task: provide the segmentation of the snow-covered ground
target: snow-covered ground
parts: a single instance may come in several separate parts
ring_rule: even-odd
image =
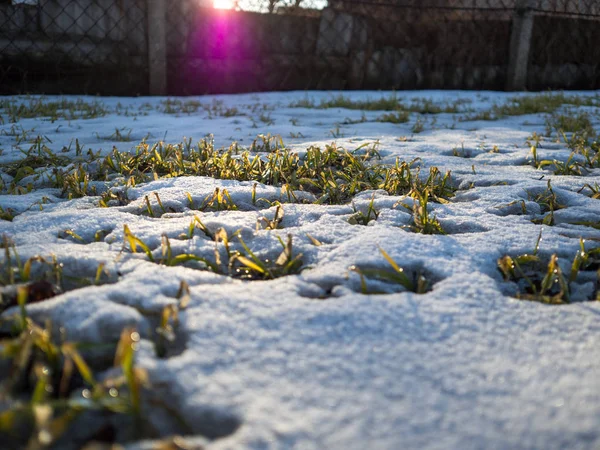
[[[61,156],[75,157],[75,139],[87,149],[108,154],[113,147],[131,151],[140,142],[199,140],[212,133],[216,144],[249,146],[258,134],[280,135],[288,147],[297,151],[334,142],[350,151],[364,144],[377,142],[383,163],[419,158],[424,169],[433,166],[450,171],[458,189],[449,204],[429,203],[447,235],[427,235],[410,232],[411,212],[398,203],[412,200],[378,191],[363,192],[347,205],[288,204],[278,187],[258,185],[256,195],[283,202],[284,217],[279,230],[256,229],[260,217],[273,217],[276,207],[252,208],[252,183],[197,177],[165,178],[131,187],[127,194],[132,204],[98,208],[98,196],[69,200],[60,197],[61,190],[39,187],[24,195],[0,195],[0,206],[17,214],[12,222],[0,220],[0,235],[10,236],[23,260],[35,255],[55,255],[67,273],[93,278],[100,263],[113,278],[110,283],[76,289],[28,307],[30,315],[41,323],[48,318],[73,341],[115,342],[124,327],[134,324],[142,335],[137,364],[149,371],[148,414],[166,434],[185,433],[192,444],[212,449],[267,448],[337,449],[600,448],[600,303],[587,301],[557,306],[514,299],[515,284],[505,282],[497,264],[499,257],[533,252],[541,229],[540,255],[557,254],[566,274],[583,236],[587,248],[599,247],[600,230],[573,222],[600,223],[600,201],[590,197],[584,185],[600,184],[600,168],[579,176],[554,175],[552,168],[534,169],[528,140],[534,132],[544,135],[548,114],[513,116],[491,121],[461,119],[505,102],[512,94],[422,91],[395,94],[408,105],[412,99],[430,99],[436,104],[459,104],[462,112],[425,115],[413,112],[406,124],[376,122],[384,112],[290,107],[293,102],[333,98],[338,93],[296,92],[196,98],[203,104],[218,105],[212,114],[201,108],[191,113],[165,114],[163,98],[82,98],[89,102],[99,101],[112,112],[103,117],[76,120],[33,118],[0,124],[0,165],[17,161],[33,136],[44,136],[46,145]],[[159,255],[162,235],[167,234],[174,251],[213,257],[215,243],[198,231],[192,239],[178,239],[196,214],[212,232],[223,226],[230,234],[240,229],[245,243],[261,258],[276,258],[282,249],[277,237],[293,236],[294,255],[302,253],[303,272],[269,281],[245,281],[188,267],[159,265],[149,261],[145,254],[123,251],[124,225]],[[380,281],[368,280],[369,289],[390,292],[383,294],[362,294],[360,275],[351,266],[389,268],[380,247],[406,271],[423,270],[431,281],[431,291],[419,295]],[[182,279],[190,285],[191,302],[179,315],[176,344],[166,358],[157,358],[150,336],[155,323],[150,318],[175,300]],[[188,209],[187,192],[199,203],[217,188],[227,188],[239,211],[198,212]],[[543,214],[533,197],[547,189],[549,179],[562,209],[554,213],[555,226],[532,223]],[[571,151],[552,135],[538,144],[539,158],[566,161]],[[366,212],[371,199],[380,216],[365,226],[348,223],[356,208]],[[155,206],[155,191],[169,212],[161,217],[146,216],[146,194]],[[563,106],[564,110],[587,113],[598,130],[600,108]],[[392,93],[360,92],[343,94],[350,99],[375,99]],[[589,286],[573,286],[578,301],[591,294]],[[225,117],[226,108],[237,108],[237,115]],[[70,229],[85,242],[64,235]],[[93,242],[97,230],[104,230],[100,242]],[[175,414],[186,423],[177,425]]]

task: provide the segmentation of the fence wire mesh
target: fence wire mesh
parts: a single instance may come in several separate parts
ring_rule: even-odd
[[[500,89],[506,88],[511,56],[511,36],[524,20],[531,23],[526,82],[527,89],[566,88],[600,88],[600,0],[165,0],[166,4],[165,37],[168,94],[175,95],[301,89],[410,89],[433,88]],[[154,0],[0,0],[0,93],[19,92],[71,92],[129,94],[147,93],[149,72],[148,41],[157,28],[149,22],[148,10]]]
[[[528,83],[530,89],[571,88],[600,89],[600,0],[536,0],[531,7],[535,13],[535,19],[529,60]]]
[[[142,74],[146,69],[146,0],[0,0],[0,93],[33,92],[96,93],[126,93],[136,89],[145,88],[147,75]]]

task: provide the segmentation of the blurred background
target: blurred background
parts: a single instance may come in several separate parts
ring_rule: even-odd
[[[600,0],[0,0],[0,94],[39,93],[62,94],[141,95],[151,94],[172,95],[320,89],[493,89],[497,90],[600,89]]]

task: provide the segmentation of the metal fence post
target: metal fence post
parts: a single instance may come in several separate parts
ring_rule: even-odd
[[[512,24],[506,87],[507,90],[522,90],[526,89],[529,58],[534,21],[534,14],[535,0],[517,0],[517,2],[512,20]]]
[[[167,95],[167,57],[166,46],[166,0],[148,0],[148,19],[147,23],[148,49],[149,81],[149,91],[150,95]]]

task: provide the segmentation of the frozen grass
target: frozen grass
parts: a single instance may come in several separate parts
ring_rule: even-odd
[[[0,100],[0,230],[3,254],[0,265],[0,432],[7,447],[79,448],[94,440],[123,443],[135,449],[150,446],[227,448],[300,447],[343,448],[528,447],[533,448],[598,447],[598,428],[596,320],[599,311],[600,148],[598,142],[598,94],[427,93],[300,93],[182,99],[126,99],[11,97]]]

